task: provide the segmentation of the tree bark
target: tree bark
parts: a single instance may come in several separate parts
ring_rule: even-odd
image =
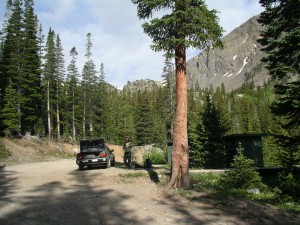
[[[188,147],[187,124],[187,89],[186,66],[186,55],[184,46],[179,46],[175,51],[176,77],[176,113],[175,118],[173,140],[172,159],[172,163],[171,176],[169,184],[169,188],[176,188],[181,187],[186,188],[190,188],[189,171],[189,151]]]

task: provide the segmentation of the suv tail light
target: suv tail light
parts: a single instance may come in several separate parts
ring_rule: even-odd
[[[80,152],[79,154],[78,152],[77,157],[78,160],[83,159],[83,156]]]
[[[106,157],[107,154],[104,152],[100,152],[99,155],[100,158],[102,158]]]

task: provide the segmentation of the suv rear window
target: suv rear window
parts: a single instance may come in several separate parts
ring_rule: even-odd
[[[80,151],[83,152],[90,152],[101,151],[105,150],[105,146],[104,141],[103,139],[98,139],[96,140],[84,140],[80,141]]]

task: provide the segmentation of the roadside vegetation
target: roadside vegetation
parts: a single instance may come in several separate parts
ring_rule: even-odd
[[[137,179],[145,177],[149,176],[148,175],[148,174],[144,172],[140,172],[134,173],[130,172],[130,173],[123,174],[119,174],[120,181],[123,183],[132,183],[137,181]]]
[[[214,173],[199,173],[190,175],[192,185],[195,191],[203,191],[209,194],[209,197],[227,205],[233,199],[245,199],[257,201],[263,204],[269,204],[274,205],[280,208],[290,210],[296,212],[300,212],[300,202],[298,197],[289,194],[285,194],[278,187],[282,185],[279,181],[275,186],[266,186],[266,188],[262,189],[257,193],[251,192],[251,189],[240,188],[236,188],[224,187],[221,181],[223,178],[222,174]],[[188,197],[190,192],[182,189],[179,193]]]
[[[144,163],[147,159],[150,159],[153,165],[154,164],[166,164],[167,162],[167,152],[161,148],[153,147],[152,148],[144,152],[143,157],[143,159]]]
[[[11,154],[6,148],[2,141],[2,138],[0,138],[0,161],[1,161],[6,158],[10,156]]]
[[[210,197],[226,204],[234,198],[254,200],[264,204],[272,204],[284,209],[300,212],[300,181],[292,175],[292,173],[281,172],[275,182],[269,183],[263,183],[262,179],[254,165],[254,161],[249,159],[244,156],[241,148],[239,154],[234,157],[234,162],[232,163],[233,169],[223,173],[199,173],[190,175],[192,185],[196,191],[204,191],[208,193]],[[181,190],[179,193],[188,196],[185,191]]]

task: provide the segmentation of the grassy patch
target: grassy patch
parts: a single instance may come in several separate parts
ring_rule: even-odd
[[[70,159],[74,158],[74,154],[72,154],[65,152],[57,150],[54,150],[50,151],[46,154],[49,156],[50,156],[63,159]]]
[[[220,185],[219,181],[220,177],[220,174],[216,173],[192,173],[194,174],[190,174],[190,178],[192,186],[197,190],[202,190],[209,193],[213,193],[217,191],[216,190],[220,189]]]
[[[300,200],[293,200],[292,197],[286,195],[282,195],[279,189],[277,188],[261,190],[260,189],[261,193],[259,194],[248,193],[246,189],[229,188],[222,185],[221,178],[221,174],[213,173],[195,173],[190,175],[190,179],[193,187],[195,191],[203,191],[209,194],[210,197],[216,200],[220,201],[220,203],[228,203],[232,198],[236,198],[252,200],[257,201],[263,204],[269,204],[274,205],[280,208],[295,212],[300,212]],[[188,192],[180,190],[179,194],[186,197]]]
[[[6,149],[4,144],[2,143],[2,139],[0,139],[0,161],[10,156],[11,155],[9,151]]]
[[[118,175],[123,183],[131,183],[135,181],[135,180],[139,178],[146,177],[148,176],[148,174],[140,172],[136,173],[132,173],[120,174]]]
[[[132,179],[141,177],[145,177],[148,175],[145,173],[140,172],[138,173],[132,173],[120,174],[118,175],[122,178],[127,178]]]

